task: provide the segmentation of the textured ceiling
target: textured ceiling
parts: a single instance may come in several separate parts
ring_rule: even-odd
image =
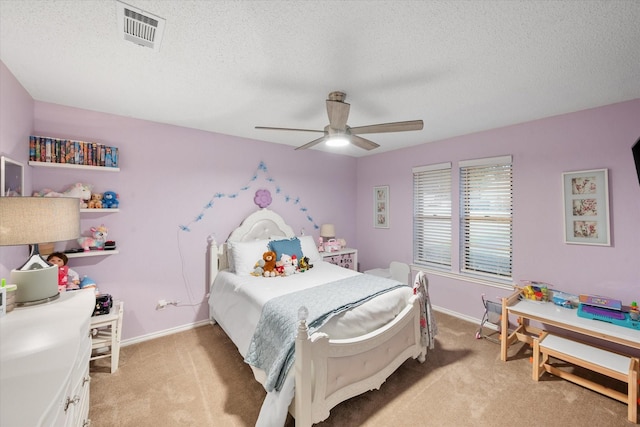
[[[89,1],[0,0],[0,58],[35,100],[295,146],[315,139],[318,134],[253,129],[255,125],[321,129],[328,123],[324,101],[330,91],[344,90],[351,107],[349,126],[419,119],[425,120],[423,131],[365,135],[382,146],[370,152],[352,147],[338,151],[353,156],[377,153],[460,135],[632,99],[640,98],[640,1],[286,1],[210,1],[128,0],[130,5],[166,19],[165,33],[159,52],[123,40],[116,23],[116,3],[112,0]],[[321,144],[314,149],[328,150]]]

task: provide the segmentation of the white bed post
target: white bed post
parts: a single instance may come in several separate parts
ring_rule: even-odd
[[[214,235],[210,235],[207,237],[208,247],[208,251],[209,263],[208,261],[209,269],[209,277],[208,275],[209,282],[208,284],[210,289],[212,283],[218,272],[218,249],[216,241]]]
[[[309,427],[312,425],[311,416],[312,405],[311,374],[311,351],[307,325],[306,321],[308,314],[306,307],[300,307],[298,314],[299,322],[295,346],[295,423],[296,427]]]

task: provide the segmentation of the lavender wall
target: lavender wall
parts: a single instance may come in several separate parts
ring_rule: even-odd
[[[359,159],[357,194],[358,239],[361,267],[366,269],[388,264],[393,259],[412,263],[412,167],[451,161],[454,166],[461,160],[513,154],[514,174],[514,253],[513,276],[516,283],[523,279],[546,281],[559,289],[575,293],[594,293],[620,299],[628,304],[633,300],[640,301],[640,189],[630,148],[640,135],[640,99],[426,144],[416,147]],[[563,237],[562,172],[601,168],[609,169],[610,208],[612,243],[609,247],[564,244]],[[469,282],[430,274],[432,298],[435,305],[474,318],[480,318],[484,310],[481,300],[482,292],[490,298],[506,295],[506,291]],[[372,228],[372,186],[390,185],[390,229]],[[457,247],[454,251],[454,266],[458,261]],[[458,224],[454,222],[454,235],[458,235]],[[459,179],[455,176],[453,186],[457,188]]]
[[[70,265],[81,274],[94,278],[101,290],[125,301],[123,339],[132,339],[207,319],[208,309],[205,298],[207,287],[205,273],[207,236],[213,233],[220,242],[250,213],[257,209],[253,202],[255,190],[269,188],[274,199],[271,208],[280,213],[295,231],[319,236],[314,224],[335,223],[340,236],[355,244],[355,205],[356,159],[312,150],[296,152],[289,146],[249,140],[33,101],[3,64],[0,69],[2,86],[0,107],[2,152],[18,160],[27,161],[29,135],[34,134],[99,142],[119,146],[121,172],[117,173],[26,167],[30,191],[50,188],[59,191],[76,182],[90,183],[98,193],[110,189],[120,193],[121,212],[112,214],[90,213],[82,215],[81,230],[104,223],[110,230],[109,237],[116,240],[120,254],[107,257],[95,257],[71,260]],[[26,254],[25,247],[0,248],[0,274],[5,278]],[[183,305],[155,311],[158,299],[180,300]],[[216,193],[238,196],[215,199],[212,208],[203,209]],[[190,225],[191,232],[180,231],[180,225]],[[266,172],[257,168],[262,161],[266,166]],[[65,243],[57,243],[57,249],[65,248]],[[201,221],[192,221],[204,212]]]
[[[116,190],[121,198],[120,214],[83,214],[82,229],[105,223],[118,244],[120,255],[72,260],[72,268],[97,280],[100,289],[126,301],[124,339],[131,339],[204,320],[207,314],[205,264],[206,237],[213,232],[221,242],[255,206],[252,201],[256,188],[270,188],[274,197],[273,207],[297,230],[318,236],[306,214],[317,224],[334,222],[340,236],[359,249],[361,270],[386,265],[392,260],[412,261],[412,166],[510,154],[514,159],[514,279],[544,280],[572,293],[591,292],[631,301],[640,299],[640,192],[630,148],[640,134],[640,100],[564,115],[357,159],[314,151],[294,152],[290,147],[43,103],[34,101],[0,61],[0,152],[26,163],[29,133],[102,142],[121,148],[121,173],[93,172],[26,167],[26,190],[48,188],[60,190],[77,181],[92,183],[97,191]],[[563,244],[561,172],[599,168],[609,168],[612,234],[611,248]],[[483,311],[480,297],[483,292],[491,298],[507,294],[504,290],[430,274],[433,304],[471,319],[479,319]],[[373,229],[372,186],[390,185],[391,228]],[[5,278],[26,253],[23,248],[0,248],[0,275]],[[184,306],[155,311],[155,305],[158,299],[181,300]],[[215,199],[212,209],[203,209],[215,193],[238,194],[236,198]],[[250,181],[261,161],[267,165],[267,173],[258,171],[256,182]],[[191,232],[180,231],[179,225],[190,225]],[[192,222],[203,212],[202,221]],[[239,190],[250,183],[250,190]]]
[[[32,187],[30,170],[26,166],[28,159],[28,153],[24,148],[24,142],[29,135],[33,126],[33,99],[11,73],[2,61],[0,61],[0,155],[6,156],[25,165],[24,181],[25,185],[25,192],[30,193]],[[10,270],[15,267],[21,265],[27,259],[28,251],[23,247],[0,247],[0,277],[8,279]]]
[[[355,241],[355,205],[356,159],[312,151],[296,152],[289,146],[249,140],[162,124],[36,102],[34,112],[34,132],[39,135],[94,141],[119,146],[121,173],[91,172],[39,168],[33,170],[34,190],[47,187],[59,190],[72,183],[79,181],[91,183],[99,193],[111,189],[120,194],[120,212],[115,214],[84,213],[81,226],[84,231],[93,225],[106,224],[121,253],[115,256],[73,260],[73,268],[97,281],[100,290],[125,300],[125,321],[123,332],[125,339],[168,329],[207,318],[205,262],[207,236],[213,232],[220,242],[250,213],[257,209],[253,202],[255,191],[261,188],[270,189],[274,200],[271,208],[280,213],[296,232],[319,235],[313,226],[332,221],[347,241]],[[179,300],[186,305],[155,311],[158,299]],[[213,198],[217,192],[238,197]],[[181,231],[180,225],[189,226],[191,232]],[[214,203],[210,209],[203,209],[212,199]],[[258,168],[262,161],[266,166],[266,172]],[[202,213],[202,220],[193,222]]]

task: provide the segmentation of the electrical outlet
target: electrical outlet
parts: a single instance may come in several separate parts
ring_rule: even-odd
[[[164,309],[167,305],[168,304],[166,300],[162,299],[160,300],[158,300],[156,308],[156,310],[160,310]]]

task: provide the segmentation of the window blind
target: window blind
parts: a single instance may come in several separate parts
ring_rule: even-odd
[[[512,167],[511,156],[497,158],[460,162],[461,254],[461,271],[502,278],[510,278],[512,273]]]
[[[414,263],[438,267],[451,267],[451,262],[451,163],[440,164],[413,168],[414,196],[414,234],[413,238],[414,246]]]

